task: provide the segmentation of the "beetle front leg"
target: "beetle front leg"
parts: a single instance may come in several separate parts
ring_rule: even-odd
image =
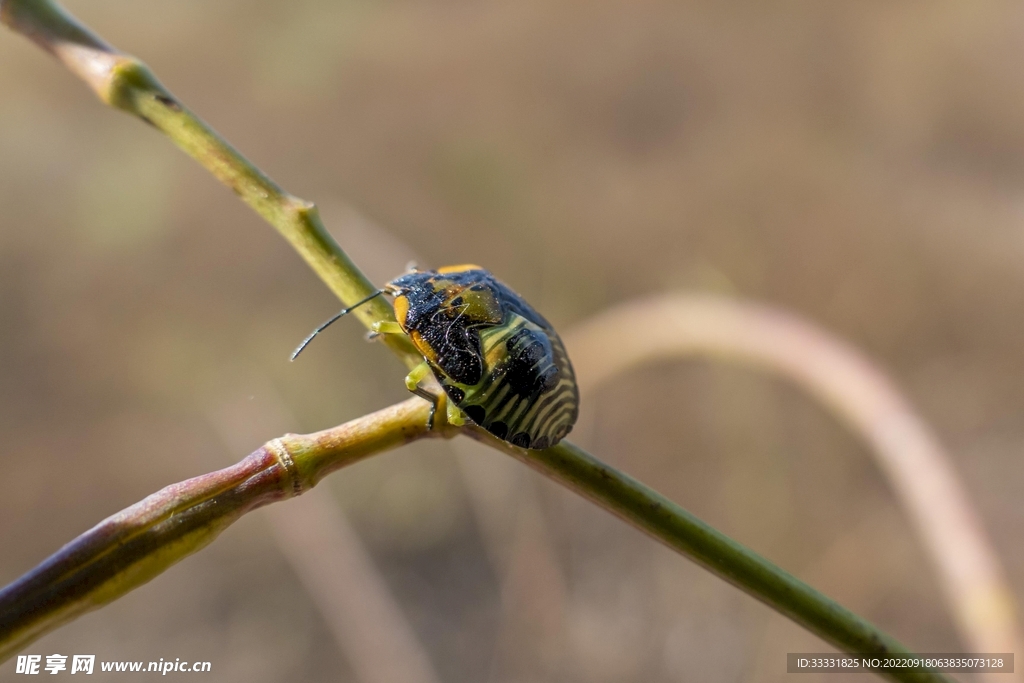
[[[389,334],[405,334],[405,332],[397,322],[391,321],[377,321],[371,327],[370,338],[375,338],[382,335]]]
[[[371,328],[374,333],[381,334],[404,334],[404,331],[398,322],[391,321],[378,321],[373,324]]]
[[[431,403],[431,408],[428,420],[428,429],[433,430],[434,426],[434,420],[440,398],[436,395],[420,387],[419,383],[424,379],[431,374],[430,366],[424,361],[411,370],[405,379],[405,383],[409,391]],[[389,323],[378,323],[373,326],[382,325]]]

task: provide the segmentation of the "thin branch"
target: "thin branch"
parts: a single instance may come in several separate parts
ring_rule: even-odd
[[[412,399],[331,429],[308,435],[288,434],[269,442],[232,467],[173,484],[99,523],[0,592],[0,662],[6,659],[37,638],[84,613],[99,608],[152,579],[177,562],[207,545],[232,523],[251,510],[301,494],[335,470],[373,455],[425,437],[449,436],[454,432],[443,427],[431,431],[426,428],[430,404],[418,398]]]
[[[314,204],[289,194],[250,162],[167,90],[141,60],[116,50],[90,31],[59,5],[51,0],[0,0],[0,22],[29,38],[54,56],[86,83],[103,102],[134,115],[166,134],[175,144],[202,165],[280,232],[331,290],[348,306],[368,296],[377,289],[349,258],[325,228]],[[368,329],[376,321],[394,320],[393,310],[383,298],[376,298],[353,312]],[[382,340],[412,368],[422,360],[406,339],[398,335],[385,335]]]
[[[910,654],[901,644],[866,621],[744,546],[712,528],[672,501],[625,474],[607,465],[576,446],[564,441],[554,447],[541,451],[524,450],[497,439],[482,429],[465,429],[472,438],[503,451],[616,515],[671,548],[689,557],[720,577],[793,620],[841,650],[853,653]],[[935,681],[947,679],[936,673],[906,671],[886,674],[895,681]]]
[[[780,310],[709,295],[670,295],[622,305],[600,314],[566,336],[582,388],[595,387],[618,373],[651,361],[698,355],[754,364],[795,382],[825,404],[852,430],[866,440],[937,567],[944,592],[966,645],[978,652],[1012,652],[1022,645],[1014,598],[997,556],[950,460],[933,433],[883,373],[854,348],[802,320]]]

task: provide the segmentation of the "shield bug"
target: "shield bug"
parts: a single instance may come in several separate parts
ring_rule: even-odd
[[[448,396],[448,420],[455,425],[463,424],[463,415],[502,440],[523,448],[542,449],[558,443],[572,428],[578,416],[578,392],[574,373],[562,341],[552,326],[519,295],[480,266],[462,265],[424,271],[413,269],[388,283],[383,289],[339,313],[307,337],[292,356],[292,360],[323,329],[353,309],[380,294],[393,295],[396,322],[381,321],[372,326],[373,334],[405,334],[425,360],[405,377],[409,390],[431,401],[436,409],[438,398],[419,385],[431,372]]]

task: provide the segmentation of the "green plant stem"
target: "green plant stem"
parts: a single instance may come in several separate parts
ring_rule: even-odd
[[[314,204],[289,194],[241,154],[166,89],[139,59],[119,52],[94,34],[59,5],[51,0],[3,0],[0,4],[0,21],[31,39],[56,57],[85,81],[103,102],[134,115],[167,135],[175,144],[209,171],[280,232],[339,299],[347,306],[367,297],[377,289],[349,258],[325,228]],[[376,321],[394,321],[394,314],[387,301],[379,297],[353,311],[368,329]],[[422,360],[407,339],[399,335],[385,335],[382,340],[412,368]]]
[[[912,655],[911,651],[876,627],[746,547],[711,527],[675,503],[636,480],[597,459],[582,449],[566,441],[542,451],[520,449],[496,438],[479,428],[463,430],[473,438],[512,456],[548,477],[557,481],[673,549],[692,559],[720,577],[793,620],[841,650],[852,653],[880,655]],[[893,681],[939,681],[947,678],[933,672],[900,671],[886,674]]]
[[[432,431],[426,429],[429,404],[415,397],[402,403],[325,431],[307,435],[288,434],[270,441],[234,466],[168,486],[96,525],[10,585],[0,590],[0,661],[5,660],[37,638],[88,611],[99,608],[143,584],[214,540],[221,532],[246,513],[267,504],[290,498],[309,490],[328,473],[370,456],[425,437],[451,436],[454,432],[442,425]]]

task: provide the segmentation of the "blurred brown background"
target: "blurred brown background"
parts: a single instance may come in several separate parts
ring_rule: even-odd
[[[426,267],[470,261],[486,265],[564,329],[609,305],[664,290],[719,291],[789,308],[852,342],[891,374],[948,446],[1019,593],[1024,591],[1024,462],[1024,77],[1024,8],[1013,2],[746,3],[629,1],[572,2],[164,0],[79,0],[67,6],[113,44],[146,60],[167,86],[286,188],[319,204],[328,227],[377,283],[385,282],[413,255]],[[280,432],[317,430],[405,398],[401,367],[355,323],[339,324],[292,365],[287,354],[339,304],[271,228],[155,131],[98,103],[83,85],[27,40],[0,32],[0,583],[8,583],[89,526],[167,484],[223,466]],[[787,620],[607,515],[513,464],[489,484],[466,476],[467,459],[505,468],[497,453],[432,442],[389,453],[335,475],[316,495],[331,497],[346,511],[444,681],[777,681],[785,678],[785,652],[828,649]],[[922,651],[962,650],[929,561],[861,441],[789,384],[739,368],[690,362],[650,367],[586,397],[576,440]],[[94,653],[102,660],[209,659],[215,681],[357,681],[314,603],[282,556],[262,515],[250,515],[208,548],[131,595],[44,638],[26,653]],[[495,536],[501,526],[533,531]],[[0,680],[16,678],[8,661]]]

